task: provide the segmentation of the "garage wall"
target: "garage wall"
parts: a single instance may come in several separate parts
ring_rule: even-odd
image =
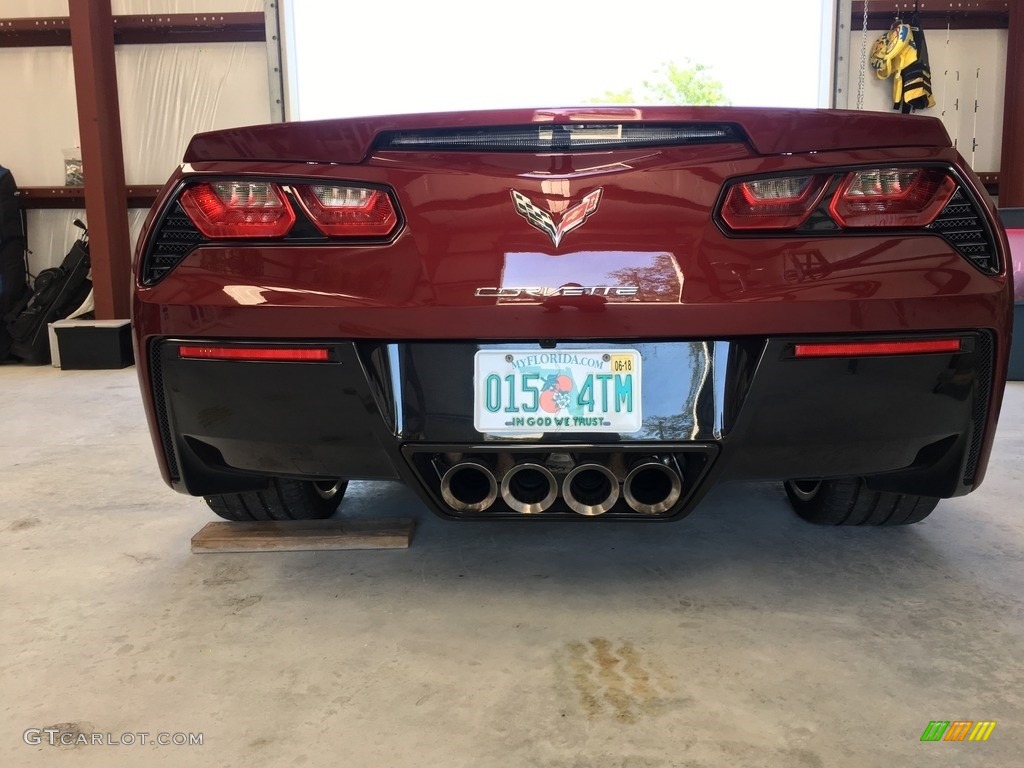
[[[941,119],[961,153],[977,172],[995,172],[999,170],[1000,162],[1008,30],[953,30],[925,28],[936,106],[918,113]],[[892,80],[878,81],[868,64],[865,80],[864,109],[891,111]],[[854,108],[857,89],[862,46],[862,31],[856,30],[850,34],[850,70],[847,84],[850,108]],[[868,55],[873,42],[882,32],[868,30]],[[975,117],[974,104],[977,97],[978,109]]]
[[[271,122],[266,43],[240,43],[136,45],[118,46],[115,52],[127,184],[162,184],[179,163],[188,140],[194,133],[226,127]],[[10,168],[21,186],[59,186],[64,184],[63,149],[79,145],[73,66],[70,46],[34,48],[0,48],[0,71],[5,73],[5,96],[14,119],[0,120],[0,163]],[[85,219],[85,210],[29,210],[30,272],[35,273],[60,262],[75,237],[71,221],[77,217]],[[113,14],[262,11],[263,0],[112,0]],[[0,0],[0,18],[68,16],[67,0]],[[135,208],[128,212],[133,248],[147,210]]]

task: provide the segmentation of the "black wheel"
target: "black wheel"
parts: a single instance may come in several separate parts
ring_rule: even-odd
[[[938,502],[938,498],[868,490],[862,477],[826,480],[793,480],[785,482],[786,493],[793,508],[800,517],[812,523],[826,525],[899,525],[915,523],[924,519],[934,510]]]
[[[231,521],[268,521],[325,519],[331,517],[341,502],[348,485],[347,481],[306,481],[278,478],[273,478],[267,490],[205,497],[205,501],[218,516]]]

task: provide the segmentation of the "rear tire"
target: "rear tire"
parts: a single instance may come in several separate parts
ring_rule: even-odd
[[[797,480],[785,481],[786,493],[793,508],[800,517],[809,522],[824,525],[901,525],[919,522],[927,517],[935,508],[939,498],[868,490],[863,478],[846,478],[820,481]]]
[[[205,497],[205,501],[218,516],[231,521],[277,521],[325,519],[331,517],[337,509],[347,488],[347,481],[304,481],[272,477],[268,490],[220,495]]]

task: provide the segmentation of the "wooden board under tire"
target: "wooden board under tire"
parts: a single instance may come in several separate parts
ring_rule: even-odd
[[[192,553],[287,551],[301,551],[408,548],[411,542],[414,526],[413,519],[357,520],[336,519],[301,521],[267,522],[210,522],[191,538]]]

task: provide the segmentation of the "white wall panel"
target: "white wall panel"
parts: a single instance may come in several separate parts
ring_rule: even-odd
[[[115,15],[175,13],[205,13],[259,11],[264,9],[263,0],[112,0],[112,10]]]
[[[115,49],[126,178],[127,184],[162,184],[181,160],[185,146],[194,133],[228,127],[271,121],[266,45],[262,43],[215,43],[203,44],[123,45]],[[0,48],[0,72],[4,73],[7,113],[19,118],[0,120],[0,164],[10,168],[21,186],[63,186],[64,178],[63,148],[78,146],[79,138],[71,47],[39,47],[35,48]],[[60,262],[78,232],[71,224],[74,217],[85,219],[85,211],[35,210],[29,212],[30,270],[33,274]],[[262,11],[263,0],[114,0],[114,14]],[[0,18],[67,15],[67,0],[0,0]],[[133,250],[146,210],[131,210],[128,216]]]
[[[77,146],[79,134],[71,49],[62,47],[35,48],[0,48],[0,70],[4,78],[3,96],[6,106],[0,124],[0,164],[11,169],[18,183],[23,186],[56,186],[65,184],[62,148]]]
[[[1007,45],[1007,30],[954,30],[948,31],[941,29],[926,29],[930,68],[936,106],[916,113],[940,118],[960,151],[977,172],[998,171],[1000,162]],[[891,111],[892,80],[876,80],[869,64],[865,79],[865,110]],[[855,102],[862,44],[861,31],[851,33],[850,73],[848,84],[851,108]],[[869,53],[870,47],[880,32],[870,32],[868,41]],[[977,91],[978,115],[973,110]],[[977,140],[977,148],[973,149],[973,140]]]
[[[38,274],[40,270],[59,265],[81,231],[71,224],[76,217],[86,222],[86,214],[84,210],[46,209],[44,210],[28,210],[29,247],[31,252],[29,259],[29,270],[32,275]],[[144,209],[130,209],[128,213],[130,238],[133,255],[135,246],[148,210]]]
[[[0,0],[0,18],[53,17],[68,16],[68,0]]]
[[[139,45],[117,47],[116,54],[126,177],[127,184],[162,184],[180,162],[187,142],[195,133],[233,126],[271,122],[269,87],[267,76],[267,51],[265,43],[217,43],[200,46],[189,44]]]
[[[264,0],[112,0],[111,4],[113,15],[176,13],[220,13],[229,12],[260,11],[264,10]],[[0,0],[0,18],[11,18],[68,16],[68,0]]]

